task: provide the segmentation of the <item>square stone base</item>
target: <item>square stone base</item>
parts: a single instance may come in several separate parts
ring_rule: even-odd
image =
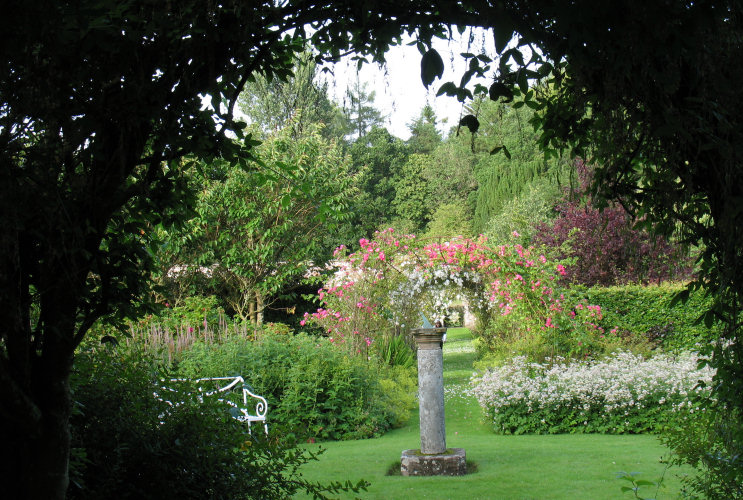
[[[420,450],[411,449],[403,451],[401,457],[401,476],[424,476],[445,475],[456,476],[466,474],[466,456],[464,448],[448,448],[445,453],[433,455],[427,455],[421,454]]]

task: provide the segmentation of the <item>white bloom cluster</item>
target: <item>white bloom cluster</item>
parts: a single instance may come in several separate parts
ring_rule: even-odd
[[[484,375],[473,375],[471,391],[488,414],[494,417],[514,405],[525,405],[529,412],[569,407],[577,414],[598,413],[602,415],[627,415],[643,408],[671,404],[677,408],[686,404],[688,397],[700,381],[709,383],[714,373],[709,367],[698,369],[698,357],[692,353],[684,353],[678,356],[658,355],[648,360],[627,352],[621,352],[603,360],[569,363],[560,359],[551,364],[530,363],[523,357],[516,357],[509,364],[489,370]]]

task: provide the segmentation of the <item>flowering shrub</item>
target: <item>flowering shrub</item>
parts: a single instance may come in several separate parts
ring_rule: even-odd
[[[611,203],[601,210],[588,194],[593,175],[592,168],[579,160],[576,165],[579,183],[573,190],[568,190],[554,209],[558,217],[547,223],[537,225],[535,238],[536,242],[552,247],[565,258],[574,257],[575,263],[562,279],[567,283],[576,283],[592,286],[596,285],[607,286],[631,283],[659,283],[667,280],[689,278],[692,270],[691,259],[687,256],[685,249],[647,231],[633,227],[637,221],[632,219],[622,206]]]
[[[637,433],[654,431],[663,423],[668,412],[689,405],[689,397],[699,381],[711,382],[712,373],[709,368],[698,369],[696,356],[688,353],[675,357],[660,355],[647,360],[626,352],[621,352],[603,360],[567,363],[562,360],[550,365],[529,362],[522,356],[472,379],[472,390],[496,432],[508,434],[541,433]]]
[[[377,234],[374,240],[360,239],[360,250],[347,256],[343,247],[336,251],[340,269],[332,281],[318,291],[322,306],[314,313],[305,315],[304,322],[313,321],[322,326],[334,343],[347,346],[354,353],[366,353],[380,335],[405,335],[419,320],[418,311],[423,310],[431,320],[442,319],[450,313],[449,308],[456,301],[464,299],[480,319],[481,344],[492,349],[493,342],[507,334],[536,337],[540,343],[548,347],[551,355],[585,356],[593,352],[607,334],[600,324],[602,312],[600,307],[583,302],[571,303],[558,288],[559,278],[567,273],[565,262],[556,262],[532,247],[526,248],[519,244],[489,247],[484,236],[476,240],[459,238],[450,242],[421,244],[410,234],[398,238],[391,229]]]

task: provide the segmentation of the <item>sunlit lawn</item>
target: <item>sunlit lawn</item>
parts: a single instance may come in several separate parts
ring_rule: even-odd
[[[667,451],[652,435],[595,435],[503,436],[494,434],[481,420],[481,411],[475,400],[463,393],[472,372],[473,352],[468,331],[464,329],[449,330],[444,350],[447,446],[465,448],[468,461],[476,462],[477,472],[461,477],[406,477],[386,475],[391,466],[399,463],[401,450],[420,447],[417,412],[405,427],[392,431],[377,439],[322,443],[326,451],[317,462],[308,464],[302,469],[306,478],[313,481],[352,480],[365,479],[372,483],[367,492],[362,492],[359,497],[374,499],[453,499],[599,499],[634,498],[631,493],[621,493],[621,487],[630,484],[615,478],[619,471],[640,472],[639,478],[656,481],[663,474],[665,467],[659,460]],[[657,498],[676,498],[679,489],[678,470],[672,469],[665,473],[664,485]],[[643,497],[655,498],[655,488],[639,490]]]

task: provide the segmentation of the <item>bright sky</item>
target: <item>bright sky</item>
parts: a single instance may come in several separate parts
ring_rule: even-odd
[[[358,73],[358,77],[362,83],[367,81],[367,91],[375,90],[375,105],[387,119],[386,126],[392,134],[403,139],[409,138],[408,124],[420,115],[421,110],[426,103],[430,103],[435,110],[441,132],[447,131],[458,123],[460,116],[466,114],[456,98],[443,95],[436,98],[436,93],[443,82],[450,81],[458,82],[465,69],[460,53],[465,52],[479,53],[483,46],[492,53],[492,43],[480,34],[468,51],[466,40],[456,40],[451,42],[436,40],[434,46],[444,60],[445,68],[442,79],[434,81],[427,91],[421,82],[420,71],[421,54],[415,46],[402,45],[392,48],[387,55],[387,65],[382,68],[375,64],[366,64]],[[329,91],[336,101],[342,105],[346,90],[357,78],[356,64],[349,59],[336,64],[334,68],[335,80],[330,79]]]

